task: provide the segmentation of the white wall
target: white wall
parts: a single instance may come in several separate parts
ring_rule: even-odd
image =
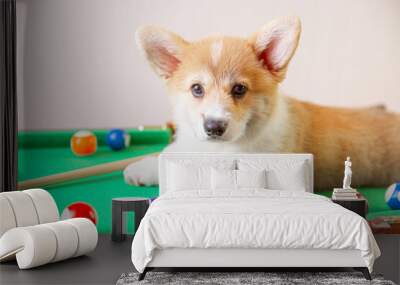
[[[196,39],[213,33],[246,36],[274,17],[291,14],[300,16],[303,23],[303,32],[300,46],[290,66],[288,76],[282,87],[285,92],[298,98],[328,105],[361,106],[384,102],[391,110],[400,111],[400,0],[337,0],[333,1],[263,0],[204,0],[200,1],[170,0],[17,0],[18,28],[18,86],[20,129],[48,129],[130,127],[145,124],[161,124],[169,118],[169,110],[164,87],[139,53],[134,42],[134,32],[139,25],[154,24],[166,27],[190,39]]]

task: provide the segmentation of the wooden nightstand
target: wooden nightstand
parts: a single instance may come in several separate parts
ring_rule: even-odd
[[[333,202],[338,204],[345,208],[354,212],[358,214],[364,218],[366,218],[367,210],[367,200],[364,198],[359,198],[357,199],[347,199],[349,200],[344,199],[336,200],[337,199],[332,199]]]

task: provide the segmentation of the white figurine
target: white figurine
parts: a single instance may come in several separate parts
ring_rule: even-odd
[[[351,163],[350,157],[347,157],[346,161],[344,162],[345,166],[344,175],[343,185],[343,189],[352,189],[350,185],[351,185],[352,171],[351,167],[352,165],[352,161]]]

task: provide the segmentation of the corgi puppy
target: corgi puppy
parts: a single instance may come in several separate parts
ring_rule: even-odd
[[[160,28],[149,26],[141,28],[136,33],[137,43],[156,73],[165,81],[171,101],[174,121],[177,126],[176,140],[163,151],[227,152],[312,153],[314,157],[315,173],[315,188],[320,189],[329,189],[342,185],[344,161],[347,156],[351,156],[354,172],[352,186],[386,186],[400,179],[400,115],[388,112],[382,107],[358,109],[327,107],[305,102],[279,94],[278,86],[284,80],[288,65],[297,48],[301,31],[301,24],[297,17],[287,17],[270,22],[248,38],[222,37],[209,37],[196,42],[189,42],[175,34]],[[135,185],[158,185],[157,158],[151,157],[128,166],[124,172],[126,182]]]

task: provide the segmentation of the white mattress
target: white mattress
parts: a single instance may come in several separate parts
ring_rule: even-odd
[[[140,273],[152,261],[155,251],[172,248],[189,249],[231,248],[260,249],[321,249],[344,250],[359,250],[366,266],[372,271],[374,260],[379,256],[380,252],[366,220],[354,213],[345,209],[326,198],[312,193],[291,191],[279,191],[250,189],[228,194],[222,194],[218,197],[214,196],[199,196],[197,191],[187,191],[166,193],[153,202],[141,223],[134,238],[132,246],[132,260],[135,267]]]

